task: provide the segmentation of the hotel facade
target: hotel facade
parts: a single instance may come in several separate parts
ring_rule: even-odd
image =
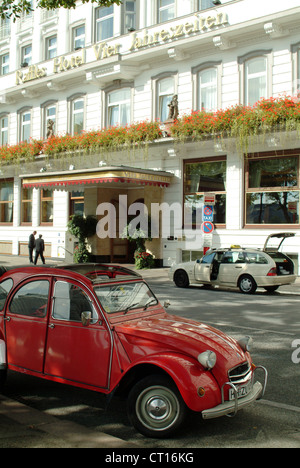
[[[199,258],[207,241],[213,247],[228,247],[233,244],[261,248],[270,233],[295,232],[281,248],[293,258],[299,275],[299,237],[300,147],[299,130],[284,131],[275,128],[267,134],[258,134],[247,142],[247,149],[235,138],[174,139],[164,124],[170,117],[170,102],[177,95],[179,117],[201,110],[212,112],[238,105],[252,106],[261,99],[296,96],[300,88],[300,39],[299,32],[300,10],[299,1],[259,0],[124,0],[121,6],[102,7],[78,2],[77,9],[48,11],[38,9],[14,22],[0,20],[0,147],[11,147],[25,141],[48,140],[52,135],[74,135],[141,122],[161,122],[162,136],[141,146],[84,152],[76,150],[50,156],[41,152],[33,158],[2,161],[0,168],[0,254],[28,255],[28,238],[33,229],[43,236],[46,246],[45,257],[72,260],[76,239],[66,230],[71,214],[99,215],[105,203],[113,205],[117,216],[116,237],[96,235],[90,239],[91,251],[97,261],[130,262],[133,256],[132,245],[120,237],[118,219],[124,199],[127,207],[142,202],[150,212],[152,205],[164,207],[159,219],[170,218],[167,231],[160,227],[159,235],[146,245],[154,255],[158,265],[169,266],[174,262]],[[205,234],[202,228],[204,202],[208,195],[213,195],[213,232]]]

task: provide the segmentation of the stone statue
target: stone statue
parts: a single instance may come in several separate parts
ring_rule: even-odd
[[[49,119],[47,123],[47,139],[53,136],[54,136],[54,126],[55,122],[53,120]]]
[[[169,110],[168,120],[176,120],[178,116],[178,99],[177,95],[174,95],[172,98],[171,102],[168,104]]]

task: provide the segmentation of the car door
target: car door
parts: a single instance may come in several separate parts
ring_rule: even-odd
[[[21,285],[14,293],[7,306],[5,314],[5,330],[7,353],[7,360],[8,366],[12,369],[19,368],[41,373],[43,373],[44,353],[47,329],[47,312],[49,300],[50,283],[48,279],[40,278],[35,280],[30,279]]]
[[[229,251],[224,254],[219,267],[219,282],[234,285],[236,285],[238,278],[245,269],[247,262],[243,251]]]
[[[106,323],[100,315],[100,311],[87,290],[78,283],[68,280],[56,279],[53,288],[53,294],[46,347],[45,364],[44,373],[65,380],[93,386],[106,388],[109,383],[108,377],[109,373],[111,350],[111,335]],[[88,326],[82,323],[81,316],[83,312],[90,312],[92,318]]]
[[[201,261],[197,261],[195,265],[195,277],[196,281],[200,282],[209,283],[211,280],[211,275],[213,267],[213,262],[216,255],[216,252],[211,252],[213,253],[209,253],[202,258]]]

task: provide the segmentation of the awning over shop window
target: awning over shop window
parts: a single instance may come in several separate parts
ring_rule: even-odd
[[[79,187],[90,186],[96,186],[99,184],[127,184],[150,185],[166,187],[171,183],[172,174],[167,172],[151,170],[140,169],[129,167],[106,167],[83,170],[72,170],[61,172],[42,172],[37,174],[25,175],[19,175],[22,180],[23,187],[28,188],[32,187],[37,188],[42,188],[56,190],[78,190]]]

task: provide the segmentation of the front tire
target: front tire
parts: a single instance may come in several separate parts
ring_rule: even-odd
[[[185,288],[189,286],[189,279],[187,273],[183,270],[177,270],[174,275],[174,281],[176,286],[178,287]]]
[[[186,406],[177,388],[173,382],[165,376],[156,375],[152,375],[143,379],[136,384],[129,393],[127,410],[129,418],[132,424],[139,432],[148,437],[159,438],[163,438],[168,437],[176,431],[182,424],[185,418],[186,412]]]
[[[241,292],[245,294],[251,294],[255,293],[256,289],[257,289],[257,285],[255,281],[252,276],[248,275],[243,275],[238,281],[238,286]]]

